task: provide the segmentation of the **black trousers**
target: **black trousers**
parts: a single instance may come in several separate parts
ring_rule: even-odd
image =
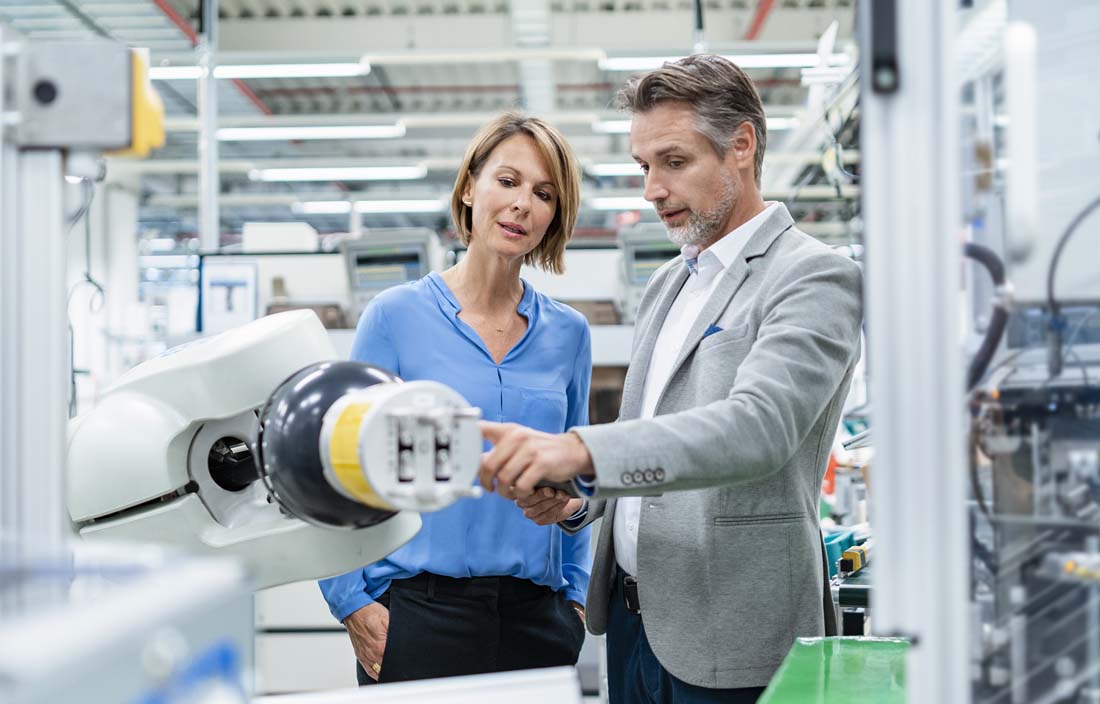
[[[393,581],[388,591],[377,600],[390,610],[389,628],[379,679],[382,683],[576,664],[585,635],[584,625],[563,594],[527,580],[510,577],[480,577],[459,579],[424,573],[409,579]],[[375,684],[357,662],[357,675],[360,685]]]

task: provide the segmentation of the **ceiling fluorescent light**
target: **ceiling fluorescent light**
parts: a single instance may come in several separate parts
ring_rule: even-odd
[[[586,171],[593,176],[602,176],[606,177],[619,176],[642,176],[643,174],[640,165],[634,162],[626,163],[606,163],[592,164],[586,167]]]
[[[438,199],[412,199],[408,200],[377,200],[369,201],[361,200],[355,202],[355,210],[359,213],[429,213],[442,212],[444,205],[443,201]],[[297,203],[291,208],[296,212],[309,215],[336,214],[346,214],[350,213],[352,205],[350,201],[308,201]]]
[[[589,205],[592,209],[606,211],[629,210],[642,210],[651,208],[652,204],[647,201],[642,197],[598,197],[589,199]]]
[[[203,70],[201,66],[155,66],[149,68],[148,73],[150,79],[157,80],[196,80],[201,77]]]
[[[547,61],[566,60],[589,62],[601,62],[607,58],[604,50],[592,48],[558,47],[539,47],[535,46],[498,49],[443,51],[420,50],[385,53],[369,53],[362,56],[360,62],[364,64],[387,65],[386,66],[479,63],[496,63],[527,60],[543,60]]]
[[[217,65],[214,70],[214,76],[219,79],[290,78],[325,77],[350,77],[367,74],[370,70],[369,63],[354,63],[271,64],[239,65]],[[195,80],[201,77],[203,69],[199,66],[157,66],[149,68],[149,77],[155,80]]]
[[[283,78],[328,77],[349,77],[364,75],[370,71],[370,65],[357,62],[351,63],[276,64],[238,65],[219,65],[214,70],[215,77],[222,79]]]
[[[351,212],[351,202],[347,201],[306,201],[293,204],[291,209],[295,212],[310,215],[339,214],[346,214]]]
[[[631,120],[599,120],[592,123],[592,128],[594,132],[602,134],[627,134],[630,130]],[[781,130],[792,129],[798,126],[799,122],[797,118],[789,117],[767,117],[767,128],[770,130]]]
[[[597,120],[592,123],[592,128],[594,132],[604,134],[624,134],[629,133],[631,120]]]
[[[426,166],[419,165],[415,166],[367,167],[334,167],[257,169],[249,172],[249,177],[253,180],[270,182],[317,181],[366,181],[411,180],[424,178],[427,174]]]
[[[427,213],[442,212],[444,205],[440,199],[422,199],[420,200],[388,200],[358,201],[354,204],[358,213]]]
[[[405,133],[404,125],[397,124],[392,125],[350,125],[318,126],[254,127],[228,128],[219,128],[216,135],[220,141],[265,141],[343,139],[378,139],[403,137]]]
[[[766,117],[766,127],[770,131],[779,131],[797,128],[800,123],[798,119],[794,117]]]
[[[816,53],[763,53],[761,54],[727,55],[726,58],[744,69],[789,68],[811,68],[819,66],[819,59]],[[657,57],[610,57],[599,62],[600,69],[611,71],[646,71],[660,68],[664,63],[676,61],[684,57],[672,56],[659,56]],[[830,56],[829,65],[844,65],[850,62],[848,55],[843,53],[835,53]]]

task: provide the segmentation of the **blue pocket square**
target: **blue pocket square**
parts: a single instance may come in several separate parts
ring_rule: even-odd
[[[703,336],[703,339],[715,333],[722,332],[722,328],[712,324],[705,332]]]

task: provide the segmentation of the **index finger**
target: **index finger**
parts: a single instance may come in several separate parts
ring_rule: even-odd
[[[479,421],[479,428],[484,438],[494,445],[500,440],[507,428],[506,424],[489,421]]]

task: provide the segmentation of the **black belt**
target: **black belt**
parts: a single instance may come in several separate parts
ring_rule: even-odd
[[[626,574],[621,568],[616,565],[616,573],[615,578],[622,593],[625,607],[628,612],[635,615],[640,614],[640,603],[638,593],[638,585],[636,576]]]
[[[390,588],[408,589],[425,592],[431,595],[438,593],[467,596],[506,595],[540,595],[552,590],[548,587],[537,584],[527,579],[508,576],[496,576],[457,578],[423,572],[410,578],[393,580]]]

